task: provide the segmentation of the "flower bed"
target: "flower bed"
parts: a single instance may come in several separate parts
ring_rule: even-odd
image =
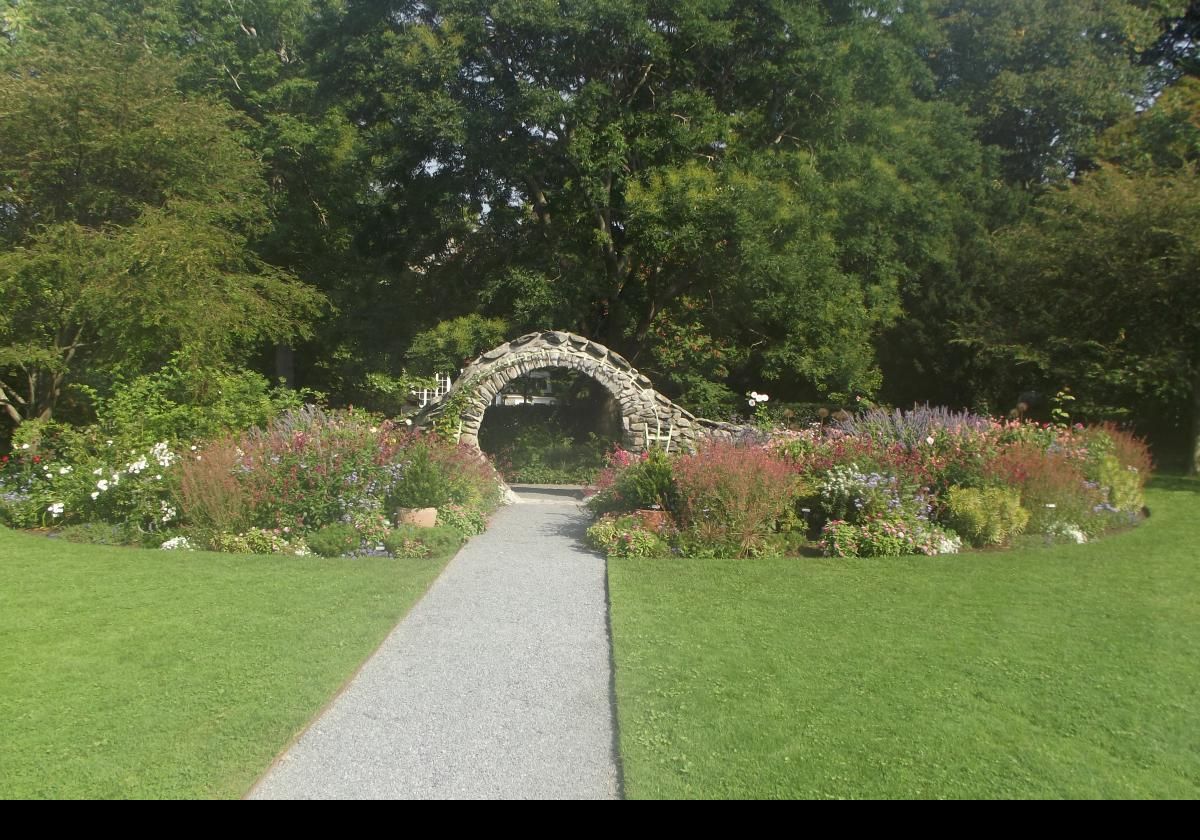
[[[1052,425],[995,421],[974,415],[927,408],[906,412],[871,411],[841,424],[773,434],[766,442],[710,443],[694,454],[633,456],[620,450],[613,452],[589,505],[602,517],[590,533],[594,545],[616,554],[665,554],[744,557],[815,549],[830,557],[956,554],[961,548],[1006,546],[1019,538],[1063,542],[1085,542],[1113,529],[1135,524],[1143,514],[1143,488],[1152,468],[1148,449],[1142,440],[1114,426]],[[651,504],[670,511],[674,520],[669,528],[648,529],[623,514]]]
[[[440,522],[463,537],[479,532],[499,500],[499,483],[492,467],[470,451],[361,412],[331,412],[311,406],[286,411],[266,426],[238,435],[188,444],[157,443],[145,449],[123,447],[88,430],[46,429],[22,442],[0,464],[0,520],[17,528],[67,527],[69,538],[85,541],[92,535],[111,542],[115,529],[128,542],[181,550],[201,548],[220,551],[306,555],[315,551],[324,555],[393,555],[389,545],[404,545],[402,556],[422,554],[420,533],[399,542],[390,540],[398,507],[437,507]]]

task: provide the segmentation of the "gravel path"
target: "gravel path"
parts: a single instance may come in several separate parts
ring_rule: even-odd
[[[522,502],[499,511],[487,533],[470,541],[325,714],[318,718],[257,785],[249,798],[615,798],[620,794],[615,754],[604,560],[581,544],[586,518],[574,500],[555,491],[531,489],[521,494]]]

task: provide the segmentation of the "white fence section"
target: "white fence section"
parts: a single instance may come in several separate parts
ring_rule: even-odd
[[[418,399],[419,405],[422,408],[438,400],[447,393],[451,386],[453,381],[449,374],[439,374],[435,374],[436,387],[431,389],[417,389],[415,393]]]

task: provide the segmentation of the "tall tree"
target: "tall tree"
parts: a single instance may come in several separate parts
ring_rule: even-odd
[[[1147,96],[1156,73],[1138,59],[1154,47],[1162,34],[1165,20],[1180,15],[1188,4],[1179,0],[930,0],[929,7],[938,20],[939,38],[928,47],[929,62],[936,75],[939,95],[963,105],[979,122],[980,139],[1001,150],[1005,175],[1011,183],[1032,186],[1071,175],[1090,164],[1097,135],[1132,112]]]
[[[248,246],[269,222],[259,161],[241,142],[236,113],[217,102],[181,96],[174,83],[178,65],[147,55],[142,46],[82,40],[71,50],[23,49],[6,57],[0,84],[0,293],[5,304],[0,319],[0,406],[13,423],[52,416],[65,385],[82,371],[131,372],[180,348],[200,364],[222,360],[260,341],[303,334],[320,298],[287,272],[262,262]]]
[[[351,2],[323,54],[359,95],[352,113],[378,166],[380,205],[401,212],[403,222],[379,231],[385,252],[421,247],[427,260],[419,290],[451,307],[447,315],[477,309],[508,317],[521,326],[564,326],[596,336],[650,366],[660,337],[684,329],[717,346],[736,346],[744,378],[768,377],[796,393],[870,391],[879,384],[870,340],[877,327],[898,316],[898,285],[931,261],[943,260],[961,203],[951,198],[957,181],[979,178],[979,153],[957,108],[927,101],[933,80],[914,47],[927,21],[901,4],[817,3],[616,0],[583,2],[441,0],[433,3]],[[924,150],[930,144],[945,155],[934,161]]]

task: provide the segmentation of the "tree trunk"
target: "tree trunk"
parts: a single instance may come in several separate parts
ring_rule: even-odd
[[[275,348],[275,375],[277,381],[282,380],[284,385],[291,389],[295,389],[295,355],[293,347],[283,344],[277,344]]]
[[[1190,475],[1200,475],[1200,367],[1198,367],[1193,379],[1192,408],[1192,431],[1191,448],[1188,471]]]

